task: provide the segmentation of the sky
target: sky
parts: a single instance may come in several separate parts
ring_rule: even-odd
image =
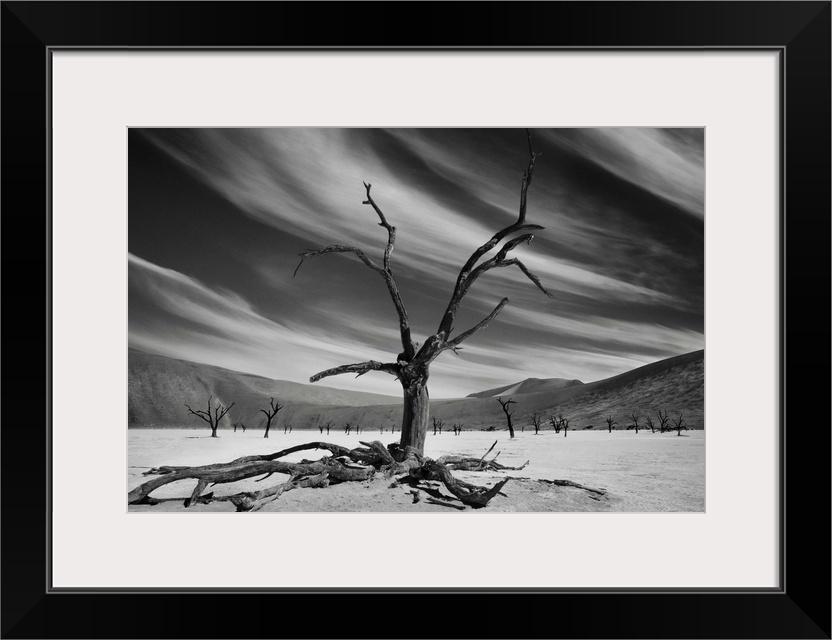
[[[473,251],[518,218],[521,180],[529,159],[528,138],[524,129],[335,129],[315,128],[149,129],[129,129],[128,192],[129,346],[143,351],[306,384],[313,374],[339,365],[374,360],[392,363],[401,349],[397,315],[383,279],[351,254],[329,254],[307,259],[294,277],[300,253],[336,244],[359,247],[380,265],[388,236],[366,199],[364,182],[371,183],[373,199],[397,231],[391,265],[417,343],[436,332],[461,267]],[[520,259],[555,297],[550,300],[517,267],[495,268],[477,279],[457,314],[454,335],[475,326],[506,296],[509,302],[486,329],[467,340],[459,353],[445,352],[430,366],[429,392],[433,399],[458,397],[532,377],[598,380],[665,358],[704,348],[704,130],[700,128],[530,129],[536,159],[525,222],[543,225],[531,243],[518,246],[509,256]],[[318,385],[401,396],[401,386],[388,374],[373,371],[357,379],[351,374],[324,378]]]

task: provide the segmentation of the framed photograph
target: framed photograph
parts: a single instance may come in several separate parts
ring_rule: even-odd
[[[830,2],[662,3],[61,3],[3,2],[4,383],[2,575],[2,637],[436,637],[830,637],[829,428],[817,405],[829,396]],[[287,606],[314,605],[333,621],[372,615],[372,624],[314,623],[301,615],[266,624],[263,612]],[[414,606],[467,611],[438,629],[426,621],[401,631],[403,611]],[[11,410],[34,407],[19,424]]]

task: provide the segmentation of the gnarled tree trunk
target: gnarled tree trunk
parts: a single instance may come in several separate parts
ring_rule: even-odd
[[[423,454],[429,419],[429,395],[427,387],[427,369],[423,375],[410,382],[402,381],[403,387],[403,409],[402,430],[399,443],[402,448],[411,447]]]

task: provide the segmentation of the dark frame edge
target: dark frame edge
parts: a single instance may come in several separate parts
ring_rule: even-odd
[[[789,138],[803,126],[818,125],[818,117],[801,124],[800,109],[789,109],[789,95],[785,86],[786,79],[807,72],[800,60],[794,62],[792,52],[799,52],[803,46],[811,50],[827,51],[825,63],[816,69],[815,86],[825,87],[825,114],[829,115],[829,64],[828,60],[829,42],[829,22],[830,4],[826,2],[794,4],[808,4],[818,8],[817,13],[792,39],[781,55],[781,79],[785,81],[780,94],[781,109],[781,131],[781,157],[787,162],[781,162],[780,175],[783,188],[780,195],[782,216],[780,226],[781,234],[780,253],[781,261],[779,270],[782,283],[780,317],[781,342],[779,351],[782,373],[780,383],[781,398],[780,411],[781,424],[785,425],[787,412],[786,405],[786,340],[799,344],[800,340],[796,337],[799,329],[793,329],[790,338],[786,323],[785,302],[788,291],[798,291],[800,279],[810,268],[818,266],[821,260],[805,258],[796,262],[797,267],[786,270],[786,252],[791,261],[804,246],[814,247],[815,256],[829,257],[828,234],[818,233],[818,228],[829,231],[829,149],[828,120],[825,130],[821,126],[819,137],[826,141],[813,157],[815,164],[813,170],[809,172],[816,183],[814,188],[803,188],[799,183],[793,195],[786,190],[786,177],[790,177],[790,185],[796,178],[787,169],[787,165],[806,167],[806,161],[796,156],[805,143],[801,141],[794,145],[795,155],[791,155],[787,149],[786,128]],[[789,474],[796,473],[799,479],[785,483],[787,459],[785,429],[780,434],[781,452],[780,465],[783,481],[783,516],[780,522],[781,545],[784,550],[780,559],[781,589],[739,590],[741,592],[728,592],[724,590],[681,590],[677,595],[647,590],[642,593],[619,592],[614,590],[577,592],[558,592],[558,597],[564,608],[574,606],[576,602],[573,597],[587,597],[583,594],[592,593],[594,598],[600,598],[597,605],[607,604],[608,597],[638,599],[649,594],[659,604],[674,607],[675,598],[690,594],[701,599],[703,606],[708,606],[706,601],[723,596],[735,599],[731,608],[714,603],[711,610],[722,610],[735,616],[739,614],[766,616],[770,618],[773,612],[779,616],[765,634],[759,633],[760,629],[751,624],[749,637],[811,637],[830,638],[829,605],[829,584],[818,589],[816,585],[800,584],[790,580],[791,573],[786,561],[787,555],[804,565],[806,551],[800,549],[808,541],[793,538],[791,544],[786,537],[786,512],[788,501],[798,505],[799,485],[804,477],[811,477],[806,470],[802,473],[795,464],[789,465]],[[46,589],[44,593],[42,579],[29,581],[25,580],[25,571],[31,567],[25,562],[14,562],[10,573],[8,547],[21,538],[16,534],[7,536],[10,511],[20,506],[6,490],[4,494],[3,514],[7,516],[7,524],[3,532],[4,567],[3,572],[3,612],[2,637],[58,637],[42,634],[50,629],[45,626],[45,618],[73,605],[58,604],[60,600],[73,601],[81,617],[87,617],[85,622],[74,621],[76,628],[65,630],[78,635],[61,635],[61,637],[112,637],[112,629],[105,630],[94,620],[94,612],[99,605],[92,603],[102,595],[110,600],[118,593],[140,595],[145,600],[148,607],[158,606],[175,612],[176,606],[164,605],[160,597],[174,593],[194,604],[194,598],[214,600],[223,595],[235,596],[240,594],[221,590],[199,590],[189,594],[160,590],[127,590],[123,591],[56,589],[51,584],[51,557],[46,561]],[[40,49],[38,57],[41,62],[46,51],[46,88],[51,78],[51,54],[47,45],[39,39],[37,25],[26,24],[15,15],[7,5],[19,6],[28,3],[3,3],[3,21],[4,59],[8,60],[8,35],[14,31],[12,41],[29,40],[28,51],[36,40]],[[51,136],[47,136],[46,143],[41,147],[45,152],[45,158],[35,150],[29,149],[27,166],[35,166],[44,163],[47,177],[44,188],[46,192],[44,200],[47,204],[47,229],[51,229],[51,220],[48,216],[51,209],[51,172],[47,160],[51,155]],[[828,572],[828,542],[830,538],[828,512],[824,521],[819,523],[810,537],[809,543],[826,549],[826,555],[820,555],[821,564]],[[38,110],[26,110],[24,104],[32,104],[25,99],[18,108],[7,100],[4,106],[4,122],[9,117],[18,118],[29,126],[38,122]],[[47,233],[46,275],[45,280],[47,288],[45,316],[45,331],[51,343],[51,233]],[[786,220],[786,208],[792,211],[805,211],[807,207],[816,207],[820,212],[812,216],[811,230],[797,230]],[[664,630],[664,634],[652,635],[637,625],[635,620],[623,626],[621,631],[634,633],[634,637],[673,637],[669,620],[662,619],[651,628],[654,634],[659,630]],[[10,610],[8,606],[11,588],[9,584],[10,574],[15,573],[15,579],[24,578],[23,594],[18,597]],[[32,443],[33,439],[5,433],[3,439],[7,458],[11,446],[25,446]],[[18,260],[17,253],[6,245],[10,236],[7,232],[3,248],[4,272],[9,273],[9,263]],[[475,591],[461,591],[451,590],[446,593],[475,593],[479,598],[506,597],[499,590]],[[51,389],[51,380],[47,377],[46,385],[48,430],[52,424]],[[40,229],[35,225],[15,219],[12,223],[15,227],[36,235]],[[180,632],[182,637],[189,637],[189,631],[200,637],[198,629],[179,628],[175,627],[164,630],[167,635],[176,630]],[[829,320],[828,313],[814,320],[820,330],[828,332]],[[45,483],[51,483],[51,449],[47,449]],[[41,103],[46,113],[46,121],[51,125],[48,89],[44,88],[46,94]],[[9,384],[9,378],[6,374],[3,397],[19,390],[15,384]],[[543,594],[529,592],[530,601],[546,607]],[[296,604],[303,596],[295,592],[281,593],[282,603],[288,596]],[[19,328],[17,321],[9,320],[7,315],[3,333]],[[809,303],[799,301],[793,309],[801,313],[810,310]],[[389,591],[363,590],[359,593],[379,593],[390,603]],[[51,351],[47,350],[42,361],[51,371]],[[339,590],[317,590],[313,593],[332,593],[344,596],[346,592]],[[47,528],[51,527],[51,513],[47,504],[45,511]],[[802,401],[804,396],[791,394],[789,404]],[[9,186],[8,162],[4,162],[7,171],[3,181],[5,188]],[[33,69],[32,60],[19,59],[27,69]],[[113,608],[116,613],[123,615],[128,612],[118,605]],[[3,294],[4,302],[19,292],[13,291],[10,297],[8,289]],[[4,136],[4,159],[10,146]],[[769,596],[765,605],[758,602],[764,594]],[[18,515],[34,512],[24,506]],[[3,198],[3,202],[16,196],[6,193]],[[590,624],[587,631],[600,630],[597,626]],[[10,83],[7,79],[3,81],[3,87],[7,89]],[[828,433],[820,444],[828,444]],[[42,77],[44,69],[40,67],[37,77]],[[18,148],[19,142],[12,140],[12,146]],[[789,362],[795,362],[795,355],[790,355]],[[824,108],[821,104],[819,116],[823,116]],[[829,386],[827,377],[825,386],[827,395]],[[817,385],[822,391],[824,379]],[[418,590],[408,590],[404,593],[418,593]],[[52,439],[47,432],[47,443]],[[826,185],[825,195],[820,193]],[[21,529],[21,536],[28,530]],[[718,634],[712,637],[728,637]],[[68,594],[71,598],[60,598]],[[797,114],[790,118],[789,113]],[[214,637],[209,634],[201,637]],[[143,629],[152,629],[146,625]],[[5,222],[10,222],[7,215]],[[498,605],[495,598],[493,604]]]

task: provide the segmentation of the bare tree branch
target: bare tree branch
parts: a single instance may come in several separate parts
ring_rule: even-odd
[[[357,377],[365,374],[371,371],[380,371],[388,373],[394,376],[398,376],[399,372],[399,368],[397,364],[389,363],[383,363],[375,361],[370,361],[362,363],[343,365],[317,373],[310,378],[310,382],[316,382],[326,377],[348,373],[356,373]]]
[[[408,316],[390,266],[390,257],[395,245],[396,229],[388,223],[383,213],[370,195],[371,184],[364,183],[368,199],[362,203],[371,205],[379,217],[380,221],[379,225],[385,228],[388,233],[388,242],[385,249],[382,267],[375,263],[361,250],[355,247],[340,245],[332,245],[320,250],[308,251],[300,254],[301,260],[295,270],[295,275],[306,258],[314,257],[331,253],[353,253],[366,265],[380,275],[385,281],[399,318],[401,340],[403,349],[402,354],[403,359],[409,362],[415,354],[415,348],[411,335]]]
[[[526,129],[527,136],[529,147],[529,151],[530,157],[527,171],[524,173],[521,185],[521,193],[518,223],[523,223],[525,219],[527,203],[527,194],[528,188],[531,183],[535,160],[538,154],[535,154],[532,147],[530,131]]]
[[[534,275],[518,258],[513,258],[502,262],[497,266],[502,267],[514,265],[518,267],[546,296],[552,299],[556,299],[554,295],[546,289],[543,286],[538,276]]]
[[[443,350],[448,349],[455,349],[465,340],[486,328],[489,324],[509,301],[508,298],[503,298],[489,315],[472,328],[462,333],[452,340],[445,343]]]
[[[523,242],[530,243],[535,236],[528,234],[507,242],[495,257],[479,265],[465,280],[454,303],[453,307],[450,311],[455,314],[462,300],[475,281],[483,274],[491,269],[512,266],[517,266],[544,294],[553,299],[556,298],[542,284],[538,276],[534,274],[517,258],[506,259],[507,253]]]
[[[396,228],[392,226],[387,222],[385,217],[382,212],[373,199],[370,194],[371,184],[367,183],[363,183],[365,187],[367,195],[367,200],[361,203],[371,205],[376,212],[380,219],[379,225],[385,228],[388,232],[388,243],[384,255],[384,268],[389,271],[389,266],[390,256],[394,249],[396,233]]]
[[[213,426],[211,421],[210,414],[206,418],[205,412],[200,410],[194,411],[188,404],[183,405],[188,408],[189,412],[205,421],[209,423],[209,425]],[[210,404],[210,399],[209,402]]]
[[[301,259],[293,274],[295,276],[306,258],[316,257],[321,255],[325,255],[331,253],[355,253],[361,261],[370,268],[378,273],[386,280],[386,274],[384,270],[367,256],[362,250],[355,247],[343,245],[331,245],[323,249],[309,251],[299,254]]]
[[[451,299],[436,334],[446,337],[451,333],[455,316],[461,302],[473,282],[484,272],[496,266],[509,266],[505,262],[506,253],[522,242],[530,242],[534,235],[529,234],[520,237],[507,243],[496,257],[484,264],[489,266],[474,268],[479,259],[498,244],[504,238],[518,231],[535,230],[543,229],[541,225],[525,224],[527,205],[527,192],[532,179],[535,160],[539,154],[535,154],[532,147],[530,131],[526,129],[529,146],[529,163],[527,169],[522,178],[519,213],[517,221],[496,233],[490,240],[478,248],[469,258],[460,271]],[[538,278],[530,273],[524,266],[518,265],[547,296],[554,297],[542,287]]]
[[[512,415],[514,411],[510,412],[509,413],[508,408],[511,404],[515,404],[517,403],[513,399],[509,398],[509,400],[505,402],[502,401],[501,397],[498,397],[498,401],[501,405],[506,415]]]
[[[234,405],[236,403],[233,403],[226,408],[220,404],[216,407],[215,412],[216,419],[214,424],[218,424],[219,422],[228,412]]]

